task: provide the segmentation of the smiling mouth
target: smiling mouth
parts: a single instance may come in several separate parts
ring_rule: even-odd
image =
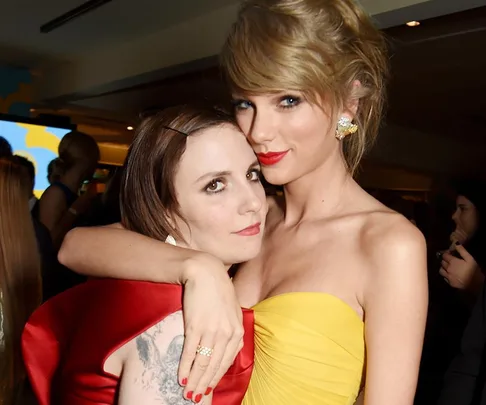
[[[252,225],[237,232],[236,233],[237,235],[244,236],[253,236],[259,234],[261,230],[260,228],[261,224],[260,222],[257,223]]]

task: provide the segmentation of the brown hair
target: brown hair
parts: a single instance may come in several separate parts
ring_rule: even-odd
[[[8,158],[2,158],[0,163],[0,330],[4,334],[0,342],[0,404],[9,405],[13,402],[16,389],[24,376],[20,345],[21,333],[28,318],[41,302],[41,283],[40,260],[36,238],[28,203],[31,193],[30,180],[26,169]]]
[[[177,238],[183,239],[180,232],[171,225],[171,219],[175,215],[181,218],[177,201],[174,180],[178,165],[186,147],[187,137],[207,129],[227,124],[236,126],[234,119],[229,115],[215,108],[184,105],[167,109],[144,120],[136,130],[134,141],[130,147],[124,167],[122,178],[120,198],[122,222],[126,228],[156,239],[164,241],[169,234]]]
[[[221,54],[221,64],[232,90],[244,94],[254,94],[273,93],[285,90],[302,91],[307,99],[316,104],[325,99],[332,108],[333,122],[337,121],[336,112],[345,108],[350,99],[359,99],[359,105],[355,120],[359,127],[358,133],[344,139],[344,156],[350,170],[354,172],[367,148],[375,139],[378,131],[384,100],[384,84],[388,69],[385,41],[361,7],[353,0],[251,0],[244,2]],[[357,79],[361,82],[360,90],[352,85]]]
[[[48,168],[48,174],[49,182],[59,181],[62,176],[70,169],[74,166],[80,163],[89,167],[100,159],[100,153],[99,148],[95,140],[90,136],[81,132],[73,131],[63,137],[58,147],[58,151],[59,157],[50,162]]]

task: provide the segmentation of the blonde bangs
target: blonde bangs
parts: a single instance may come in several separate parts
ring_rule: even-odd
[[[285,90],[291,90],[309,93],[315,92],[316,78],[322,83],[322,71],[316,72],[312,68],[315,62],[322,66],[321,56],[309,49],[307,41],[299,36],[292,28],[296,25],[295,17],[280,14],[277,27],[273,13],[267,10],[257,8],[253,9],[242,10],[239,20],[228,37],[220,55],[220,64],[225,75],[231,91],[243,94],[261,94],[276,93]],[[310,59],[316,59],[313,63],[309,64]]]

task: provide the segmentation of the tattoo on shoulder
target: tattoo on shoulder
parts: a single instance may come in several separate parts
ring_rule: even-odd
[[[177,374],[184,341],[183,335],[176,336],[171,342],[165,352],[161,352],[156,344],[157,336],[162,333],[160,324],[136,338],[136,345],[139,358],[144,367],[143,373],[136,381],[142,384],[143,389],[156,392],[157,398],[167,405],[181,405],[190,404],[193,402],[183,399],[183,388],[179,384]]]

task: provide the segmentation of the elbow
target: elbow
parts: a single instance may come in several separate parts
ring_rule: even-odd
[[[79,229],[74,229],[69,231],[64,238],[58,253],[58,261],[63,265],[69,268],[73,268],[73,259],[75,259],[75,255],[76,249],[75,250],[76,242],[76,237]]]

